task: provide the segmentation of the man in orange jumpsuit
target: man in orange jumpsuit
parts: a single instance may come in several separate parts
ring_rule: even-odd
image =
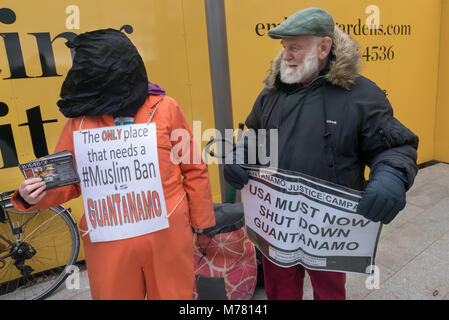
[[[193,240],[192,228],[199,230],[213,226],[215,222],[208,173],[204,163],[195,164],[192,160],[195,151],[192,135],[184,115],[178,103],[155,85],[149,84],[143,62],[137,50],[126,36],[118,30],[107,29],[84,33],[67,45],[75,49],[73,65],[66,78],[61,90],[60,111],[68,118],[54,152],[67,150],[75,156],[73,132],[123,124],[124,120],[135,124],[152,122],[156,124],[158,159],[169,224],[168,228],[139,236],[114,241],[92,242],[88,233],[83,238],[88,275],[93,299],[192,299],[194,281]],[[68,201],[81,195],[81,188],[78,184],[45,191],[45,183],[39,178],[24,180],[13,196],[13,203],[16,208],[24,211],[51,207]],[[173,157],[181,160],[178,164],[171,161],[172,148],[179,143],[184,144],[190,153]],[[171,131],[184,128],[190,139],[179,142],[170,140]],[[83,215],[79,227],[82,231],[88,229],[85,215]]]

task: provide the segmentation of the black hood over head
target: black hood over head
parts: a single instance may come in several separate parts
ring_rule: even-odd
[[[93,115],[134,116],[139,107],[145,102],[148,94],[148,79],[143,61],[137,50],[128,37],[118,30],[110,29],[105,29],[80,34],[72,41],[65,43],[70,48],[74,48],[75,52],[72,67],[69,71],[61,89],[60,95],[61,99],[57,103],[60,110],[65,117],[72,118],[87,115]]]

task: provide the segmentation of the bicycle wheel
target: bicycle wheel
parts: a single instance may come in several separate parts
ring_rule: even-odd
[[[28,213],[20,212],[8,209],[9,220],[0,221],[0,235],[5,239],[0,239],[0,299],[19,300],[36,300],[45,298],[62,284],[69,274],[71,267],[76,261],[79,251],[80,240],[76,224],[67,209],[62,206],[58,206],[45,210]]]

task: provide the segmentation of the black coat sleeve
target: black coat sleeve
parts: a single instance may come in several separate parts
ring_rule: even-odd
[[[353,101],[361,111],[360,127],[361,137],[361,153],[367,165],[372,169],[378,164],[383,163],[399,170],[406,174],[408,181],[407,191],[411,187],[413,183],[418,170],[417,163],[417,151],[419,140],[416,135],[393,116],[393,110],[383,91],[379,89],[376,85],[368,80],[365,80],[362,91],[353,98]]]
[[[247,128],[256,130],[260,128],[261,128],[261,123],[263,116],[263,111],[264,105],[263,105],[265,94],[266,96],[266,89],[264,89],[259,95],[254,103],[253,107],[244,124],[248,127]]]
[[[265,99],[268,93],[268,89],[263,89],[255,101],[252,109],[245,122],[245,124],[248,130],[244,132],[239,142],[237,140],[236,149],[236,157],[240,163],[251,164],[260,164],[258,156],[258,143],[266,143],[265,139],[259,140],[262,136],[259,136],[259,129],[265,129],[265,123],[267,119],[266,111],[267,107],[265,103]],[[268,106],[272,108],[274,106]]]

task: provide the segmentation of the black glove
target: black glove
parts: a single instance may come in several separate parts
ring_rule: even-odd
[[[225,164],[224,167],[224,172],[223,170],[225,180],[233,187],[238,190],[240,190],[248,183],[249,179],[249,175],[247,171],[238,164]]]
[[[406,191],[407,179],[404,173],[396,169],[384,164],[379,164],[374,169],[370,177],[370,181],[358,205],[357,212],[366,218],[376,222],[380,221],[384,224],[389,224],[406,205]]]
[[[235,147],[233,152],[231,152],[226,155],[224,169],[223,171],[225,180],[235,189],[240,190],[248,183],[249,179],[249,175],[247,171],[240,164],[248,164],[248,144],[253,144],[257,146],[257,143],[254,139],[250,138],[256,135],[250,136],[248,138],[242,138],[238,139]]]

